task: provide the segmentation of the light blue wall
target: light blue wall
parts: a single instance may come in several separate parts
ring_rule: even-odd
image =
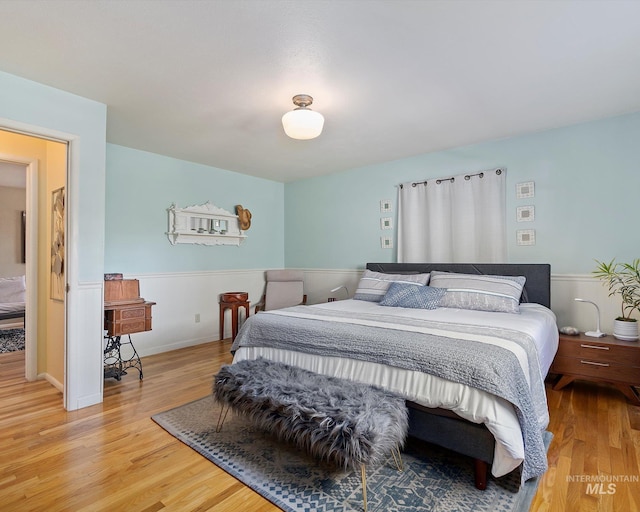
[[[380,230],[380,218],[389,215],[380,213],[379,200],[392,198],[394,223],[397,203],[397,185],[403,182],[446,176],[503,166],[507,168],[508,262],[546,262],[551,264],[553,273],[589,273],[594,267],[594,259],[608,260],[614,257],[625,261],[640,256],[640,239],[637,228],[640,187],[640,112],[558,129],[433,153],[287,184],[285,188],[286,266],[308,268],[362,268],[367,261],[396,261],[396,249],[380,249],[380,236],[393,233]],[[536,229],[535,246],[517,246],[516,229]],[[531,199],[516,199],[516,183],[535,181],[535,197]],[[535,205],[535,221],[516,223],[516,206]]]
[[[178,272],[235,269],[280,268],[284,266],[284,184],[111,144],[107,144],[106,213],[106,239],[105,272],[144,273]],[[185,244],[171,245],[165,234],[168,228],[167,208],[173,203],[182,208],[207,201],[234,213],[236,204],[241,204],[252,212],[252,224],[243,243],[239,246],[208,246]]]
[[[71,142],[69,178],[67,184],[66,206],[71,219],[67,224],[65,275],[69,288],[65,305],[67,319],[65,323],[65,364],[64,405],[69,411],[102,401],[102,336],[103,318],[102,287],[104,260],[106,117],[106,105],[11,75],[0,72],[0,124],[34,134],[60,137]],[[33,350],[33,339],[46,340],[37,332],[44,329],[32,321],[27,323],[28,338],[27,347],[27,373],[31,373],[28,353]],[[38,368],[47,363],[38,355]]]
[[[78,203],[68,206],[76,208],[77,231],[68,234],[76,243],[71,256],[79,281],[103,281],[104,237],[104,195],[106,128],[106,105],[0,71],[0,126],[3,118],[24,124],[24,131],[41,134],[43,129],[56,132],[69,139],[77,139],[79,143],[73,158],[77,158],[74,182],[69,184],[70,192]]]

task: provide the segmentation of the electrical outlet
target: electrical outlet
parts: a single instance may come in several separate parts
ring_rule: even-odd
[[[195,315],[195,323],[199,323],[200,321],[200,314],[198,313],[196,314]]]

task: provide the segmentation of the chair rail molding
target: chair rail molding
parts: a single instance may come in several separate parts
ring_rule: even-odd
[[[172,245],[181,244],[220,245],[240,245],[246,237],[244,231],[240,229],[239,219],[237,215],[216,206],[207,201],[205,204],[188,206],[183,208],[177,207],[174,202],[168,209],[168,230],[166,234]]]

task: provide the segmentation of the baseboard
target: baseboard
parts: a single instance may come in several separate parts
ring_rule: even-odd
[[[49,374],[47,373],[43,373],[38,375],[38,380],[42,379],[46,380],[52,385],[59,391],[63,394],[63,385],[56,379]]]
[[[198,338],[178,341],[174,343],[164,344],[159,346],[147,347],[141,350],[137,350],[140,357],[143,357],[166,352],[194,346],[220,340],[213,340],[210,336],[205,338]]]

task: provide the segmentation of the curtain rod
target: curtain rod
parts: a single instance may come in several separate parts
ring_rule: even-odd
[[[479,178],[483,178],[486,171],[482,171],[484,172],[479,172],[474,174],[470,174],[464,175],[464,179],[468,181],[473,177],[478,176]],[[436,184],[440,184],[444,182],[449,182],[453,183],[455,181],[455,177],[451,177],[447,178],[439,178],[435,180]],[[422,184],[426,186],[428,184],[428,180],[420,182],[412,182],[410,186],[415,187],[418,185]],[[499,168],[495,170],[496,175],[501,175],[503,171]],[[403,184],[399,184],[400,188],[403,189]]]

